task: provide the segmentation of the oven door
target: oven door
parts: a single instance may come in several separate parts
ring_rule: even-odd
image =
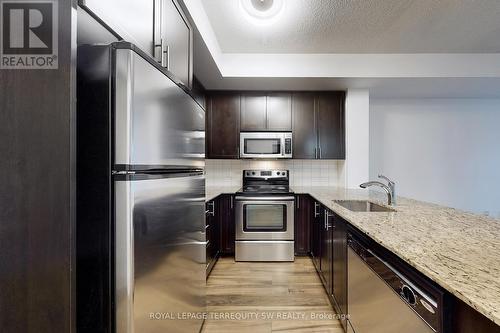
[[[243,196],[236,197],[235,204],[236,240],[294,240],[294,197],[290,196],[274,197],[275,196],[263,197],[248,197]]]
[[[284,133],[255,133],[257,132],[250,133],[244,132],[240,134],[240,157],[245,158],[285,158],[284,149]]]

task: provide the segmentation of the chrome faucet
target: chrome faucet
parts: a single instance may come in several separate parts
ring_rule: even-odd
[[[396,188],[395,190],[396,185],[394,181],[391,180],[387,177],[381,174],[377,177],[387,181],[389,185],[385,185],[384,183],[377,181],[371,181],[360,184],[361,189],[362,188],[367,188],[371,186],[378,186],[382,188],[387,192],[388,200],[388,205],[395,205],[396,203]]]

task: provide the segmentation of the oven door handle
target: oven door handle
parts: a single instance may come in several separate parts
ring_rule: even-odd
[[[294,201],[296,197],[292,196],[253,196],[255,197],[249,196],[237,196],[236,195],[235,200],[240,201],[250,201],[248,200],[255,201]]]

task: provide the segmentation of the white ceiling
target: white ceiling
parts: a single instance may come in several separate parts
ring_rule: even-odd
[[[500,0],[284,0],[285,5],[282,13],[271,26],[257,26],[247,21],[238,0],[201,0],[204,9],[223,53],[495,53],[500,52]]]
[[[207,89],[236,90],[326,90],[369,89],[372,98],[500,98],[500,0],[285,0],[285,10],[273,24],[265,26],[256,25],[246,20],[237,0],[180,0],[194,24],[194,73]]]

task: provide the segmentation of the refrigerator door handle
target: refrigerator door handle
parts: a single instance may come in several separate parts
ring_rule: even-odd
[[[131,182],[115,182],[115,260],[115,275],[116,291],[115,295],[116,313],[116,326],[117,332],[131,332],[133,328],[134,310],[134,245],[133,208],[131,189]]]

